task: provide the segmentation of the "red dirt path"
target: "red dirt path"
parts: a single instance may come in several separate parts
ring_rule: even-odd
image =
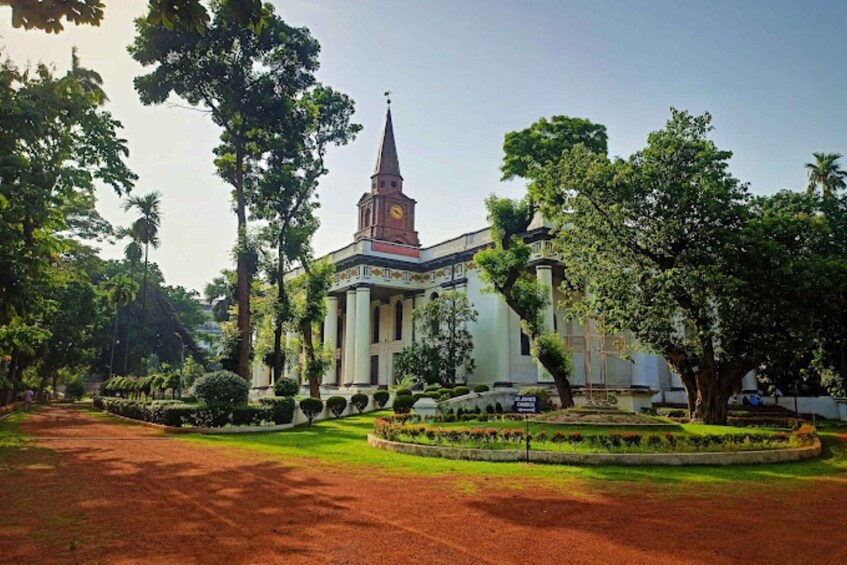
[[[346,474],[344,466],[287,467],[284,459],[186,443],[146,428],[109,423],[75,410],[50,407],[27,419],[22,428],[39,439],[37,446],[0,455],[0,561],[12,563],[499,563],[846,563],[847,555],[847,488],[824,483],[809,489],[775,491],[772,497],[763,488],[745,496],[667,496],[659,486],[636,485],[628,497],[580,483],[592,494],[574,496],[534,487],[516,491],[478,480],[474,494],[460,493],[454,477],[364,476],[359,472]]]

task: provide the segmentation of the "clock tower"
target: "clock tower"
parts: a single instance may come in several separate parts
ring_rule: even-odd
[[[358,228],[354,240],[369,239],[420,247],[414,224],[416,201],[403,193],[403,178],[400,173],[398,156],[394,137],[391,112],[389,106],[374,172],[371,178],[371,190],[360,198],[358,205],[359,211]]]

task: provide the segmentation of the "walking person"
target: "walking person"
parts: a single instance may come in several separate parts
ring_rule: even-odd
[[[24,393],[25,411],[29,412],[35,393],[31,389],[27,389]]]

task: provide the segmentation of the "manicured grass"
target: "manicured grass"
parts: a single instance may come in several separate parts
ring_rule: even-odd
[[[834,429],[821,431],[824,448],[821,458],[808,462],[755,466],[705,467],[627,467],[619,466],[589,467],[460,461],[396,454],[372,448],[366,444],[366,435],[372,431],[375,414],[370,414],[320,422],[310,427],[302,426],[286,431],[251,434],[178,436],[178,439],[203,445],[245,448],[259,453],[281,457],[286,465],[311,466],[317,463],[344,464],[350,472],[370,473],[376,470],[388,473],[431,475],[463,475],[468,477],[537,479],[558,482],[580,479],[593,479],[611,481],[643,481],[661,483],[728,483],[739,481],[744,483],[781,482],[786,484],[817,478],[835,479],[847,483],[847,444],[837,439]]]

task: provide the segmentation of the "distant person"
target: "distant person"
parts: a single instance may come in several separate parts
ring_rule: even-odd
[[[750,406],[755,407],[760,406],[761,404],[761,400],[759,396],[757,395],[751,395],[749,398],[749,402]]]
[[[25,411],[29,413],[35,394],[31,389],[27,389],[24,394]]]
[[[774,390],[773,395],[775,399],[775,404],[779,405],[779,400],[783,395],[782,391],[777,387]]]

